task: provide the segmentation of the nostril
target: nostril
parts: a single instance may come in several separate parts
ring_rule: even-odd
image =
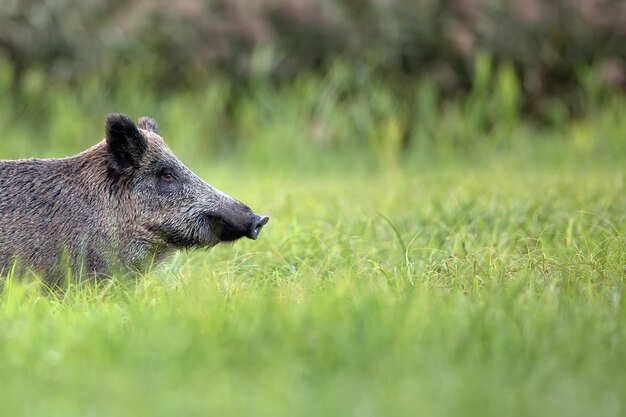
[[[260,217],[255,215],[255,219],[252,223],[248,237],[254,240],[256,240],[263,226],[269,221],[269,217],[267,216]]]

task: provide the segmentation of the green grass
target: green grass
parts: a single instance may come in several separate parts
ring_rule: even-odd
[[[97,288],[72,288],[65,294],[43,296],[34,284],[12,282],[6,286],[0,300],[0,411],[2,415],[92,416],[185,415],[257,415],[261,416],[324,415],[507,415],[616,416],[624,414],[626,385],[626,308],[623,301],[626,258],[626,174],[622,168],[601,167],[564,173],[512,171],[497,163],[484,167],[463,166],[391,176],[379,175],[373,177],[324,175],[298,178],[247,173],[243,182],[239,170],[218,168],[213,182],[273,216],[261,239],[177,256],[138,283],[103,284]]]
[[[254,97],[244,104],[234,121],[237,144],[230,150],[204,143],[202,123],[191,116],[200,96],[174,98],[154,108],[175,151],[206,180],[272,218],[259,240],[177,255],[136,282],[122,279],[50,294],[33,282],[9,278],[0,295],[0,416],[228,416],[592,416],[622,416],[626,411],[626,288],[626,154],[622,100],[601,107],[586,118],[546,132],[523,125],[497,125],[482,136],[456,106],[418,117],[409,150],[397,147],[393,107],[378,115],[383,126],[368,139],[334,113],[343,108],[331,106],[328,128],[338,143],[310,142],[306,127],[309,106],[296,107],[297,92],[264,97],[274,104],[264,111]],[[0,113],[0,124],[4,129],[2,157],[61,155],[78,151],[100,138],[103,113],[113,109],[110,102],[84,107],[69,95],[50,107],[45,128],[29,126],[25,115],[14,121]],[[139,104],[131,106],[134,116],[145,113]],[[367,114],[348,106],[360,118]]]

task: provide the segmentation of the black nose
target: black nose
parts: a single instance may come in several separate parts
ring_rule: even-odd
[[[246,236],[253,240],[257,239],[263,226],[269,221],[269,217],[265,216],[261,217],[257,215],[253,215],[255,216],[253,220]]]

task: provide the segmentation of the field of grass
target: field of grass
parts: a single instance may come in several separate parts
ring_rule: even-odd
[[[626,414],[626,139],[623,100],[599,109],[586,118],[547,132],[505,121],[484,139],[471,131],[464,137],[466,115],[460,109],[433,113],[430,125],[414,133],[419,138],[404,154],[394,141],[393,109],[384,142],[365,138],[366,150],[358,149],[358,137],[332,148],[295,141],[301,126],[295,98],[274,96],[272,110],[257,116],[253,103],[238,117],[250,140],[229,151],[205,145],[193,137],[201,131],[192,114],[196,101],[172,102],[155,110],[174,150],[204,179],[272,218],[257,241],[244,241],[206,251],[178,254],[136,282],[126,279],[49,294],[30,281],[7,280],[0,296],[0,416],[6,416],[307,416],[618,416]],[[23,117],[12,124],[9,116],[0,116],[4,130],[2,158],[69,154],[100,139],[104,109],[123,110],[99,104],[85,109],[72,101],[60,104],[66,118],[54,113],[39,137]],[[350,133],[350,121],[329,123],[332,132]],[[129,106],[135,117],[145,113],[140,102]]]

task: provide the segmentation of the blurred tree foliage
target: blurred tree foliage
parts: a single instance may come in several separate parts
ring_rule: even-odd
[[[406,86],[424,79],[434,80],[442,96],[449,96],[461,93],[480,94],[483,83],[502,82],[502,71],[489,69],[504,67],[505,76],[517,80],[523,108],[529,113],[543,115],[546,101],[558,98],[569,112],[580,110],[580,91],[591,84],[621,92],[626,89],[626,3],[622,0],[198,0],[110,0],[106,1],[38,0],[0,0],[0,56],[12,72],[12,88],[17,95],[22,90],[24,76],[32,70],[42,72],[45,83],[77,83],[95,79],[107,86],[117,86],[127,70],[139,71],[146,87],[156,91],[197,87],[216,75],[232,79],[234,85],[244,88],[259,79],[268,80],[279,85],[303,73],[327,72],[337,60],[347,63],[354,74],[371,73],[393,86],[400,95],[412,90]]]

